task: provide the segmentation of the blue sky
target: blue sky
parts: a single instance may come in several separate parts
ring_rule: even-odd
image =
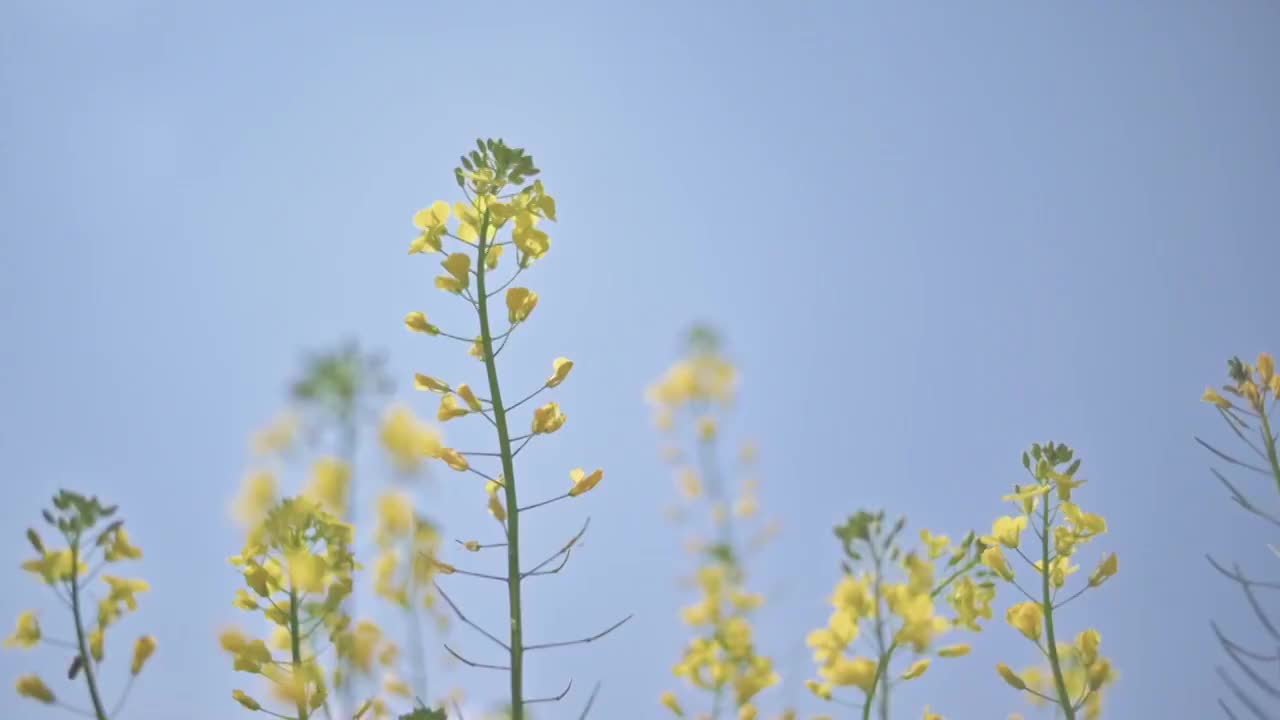
[[[235,530],[224,510],[246,466],[245,437],[278,409],[302,351],[352,337],[388,352],[404,398],[426,415],[435,409],[404,382],[415,369],[461,379],[476,368],[458,349],[406,334],[400,320],[412,308],[449,316],[449,298],[430,288],[435,263],[405,256],[413,210],[456,192],[450,169],[476,136],[501,136],[533,153],[561,210],[552,252],[528,279],[542,299],[532,324],[511,346],[510,384],[537,383],[562,353],[578,363],[559,395],[570,425],[529,457],[526,476],[561,484],[565,468],[588,464],[608,470],[601,490],[530,525],[530,541],[552,548],[589,512],[593,535],[569,574],[538,586],[528,604],[533,624],[550,639],[589,633],[629,611],[638,616],[609,640],[537,659],[528,680],[535,692],[556,692],[566,677],[604,682],[598,717],[652,718],[685,635],[676,622],[681,537],[661,520],[674,494],[641,392],[676,356],[678,335],[695,319],[716,324],[743,373],[743,398],[729,430],[760,440],[766,506],[786,527],[755,570],[762,587],[783,588],[761,620],[761,640],[789,681],[763,704],[805,699],[803,633],[825,620],[824,599],[839,572],[831,526],[859,507],[883,507],[952,534],[988,527],[1030,441],[1056,439],[1076,446],[1091,481],[1081,499],[1112,523],[1100,546],[1120,553],[1121,576],[1071,606],[1070,632],[1094,624],[1121,674],[1107,716],[1212,718],[1220,658],[1207,626],[1213,615],[1247,631],[1244,602],[1202,560],[1209,551],[1266,571],[1265,536],[1216,487],[1194,433],[1224,440],[1218,418],[1196,398],[1224,375],[1226,357],[1278,350],[1272,286],[1280,269],[1278,7],[1268,3],[1128,3],[1103,8],[1005,4],[841,3],[138,3],[5,2],[0,9],[0,213],[4,218],[0,297],[7,337],[0,355],[1,565],[13,567],[29,552],[21,533],[56,487],[77,487],[120,503],[147,557],[137,570],[155,586],[109,655],[124,656],[127,635],[153,631],[161,646],[123,715],[138,720],[228,718],[235,678],[215,642],[216,629],[233,620]],[[928,704],[958,720],[1032,713],[991,672],[993,663],[1030,664],[1029,648],[997,621],[967,659],[933,672],[895,700],[905,718]],[[475,489],[443,474],[426,492],[430,512],[460,537],[487,527]],[[65,660],[47,650],[0,654],[0,681],[35,668],[57,678]],[[0,619],[38,605],[55,614],[43,589],[24,579],[0,595]],[[453,670],[437,684],[463,684],[477,700],[499,695],[497,679]],[[468,606],[501,622],[501,602],[487,588],[459,585]],[[54,717],[56,712],[24,704],[20,718]]]

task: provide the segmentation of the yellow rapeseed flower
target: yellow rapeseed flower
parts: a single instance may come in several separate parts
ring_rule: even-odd
[[[16,629],[13,635],[4,641],[3,646],[7,648],[17,647],[22,648],[32,648],[41,640],[41,629],[34,611],[25,611],[19,615]]]

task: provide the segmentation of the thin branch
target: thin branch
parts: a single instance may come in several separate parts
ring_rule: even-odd
[[[515,403],[505,408],[506,413],[514,410],[523,404],[534,398],[548,387],[545,383],[540,387],[531,393]]]
[[[461,655],[455,651],[446,643],[442,645],[448,653],[461,662],[468,666],[481,669],[488,669],[504,671],[509,671],[511,667],[507,666],[483,663],[473,661]]]
[[[1232,498],[1241,508],[1266,520],[1275,526],[1280,527],[1280,519],[1262,510],[1256,506],[1231,483],[1230,483],[1224,475],[1215,469],[1211,468],[1211,472],[1215,475],[1220,482],[1227,487],[1232,496]]]
[[[521,578],[527,577],[536,574],[541,574],[540,571],[560,556],[565,555],[567,563],[567,556],[578,541],[585,533],[589,526],[590,518],[588,517],[579,531],[565,544],[556,552],[532,568],[531,570],[521,573]]]
[[[477,544],[477,550],[501,547],[506,547],[508,543],[501,543]],[[455,543],[467,549],[467,542],[455,538]]]
[[[631,619],[635,615],[629,615],[597,634],[584,638],[576,640],[527,645],[524,647],[525,651],[530,651],[540,649],[545,649],[590,643],[602,638],[623,625]]]
[[[52,704],[74,714],[95,719],[95,714],[89,711],[69,705],[60,701],[56,701]]]
[[[443,590],[437,582],[433,582],[434,587],[462,622],[471,627],[510,653],[511,647],[483,628],[466,617],[448,595]]]
[[[1245,436],[1238,427],[1231,423],[1228,423],[1234,433],[1249,447],[1257,454],[1259,458],[1266,460],[1267,456],[1263,451],[1254,444],[1252,440]],[[1241,425],[1247,428],[1248,426],[1241,422]]]
[[[590,694],[582,712],[579,717],[579,720],[586,720],[601,688],[601,682],[598,680]]]
[[[110,713],[110,717],[113,718],[120,712],[124,705],[134,684],[134,682],[136,675],[131,674],[128,679],[120,697]]]
[[[475,467],[468,466],[467,470],[479,476],[490,482],[498,482],[496,479],[481,471],[474,468]]]
[[[1195,441],[1223,460],[1235,465],[1240,466],[1258,473],[1265,475],[1270,475],[1269,471],[1259,467],[1236,459],[1218,450],[1211,445],[1195,436]]]
[[[518,455],[521,450],[531,441],[534,436],[535,435],[531,434],[526,436],[520,445],[513,451],[512,456],[513,458]]]
[[[1052,609],[1056,610],[1064,606],[1072,600],[1078,597],[1094,586],[1086,585],[1059,603],[1055,602]]]
[[[1210,556],[1206,555],[1207,560],[1216,570],[1225,576],[1241,584],[1257,587],[1276,590],[1280,590],[1280,583],[1273,582],[1257,581],[1253,580],[1227,570],[1219,564]]]
[[[562,692],[555,696],[541,698],[527,699],[522,699],[521,703],[525,705],[549,702],[557,702],[566,697],[572,687],[572,679],[570,679],[567,686]]]
[[[518,267],[516,271],[511,278],[492,292],[486,295],[487,298],[492,298],[501,292],[513,283],[525,269],[524,267]],[[494,245],[501,245],[512,244],[508,241],[503,243],[497,243]]]
[[[523,512],[547,505],[570,497],[572,495],[568,492],[566,492],[561,495],[523,507],[519,507],[519,512]]]
[[[1258,706],[1230,677],[1221,666],[1215,668],[1218,675],[1242,704],[1259,720],[1269,720],[1268,717]]]
[[[458,568],[455,566],[450,565],[446,567],[451,571],[446,574],[455,574],[497,581],[505,584],[509,581],[506,577],[489,574],[470,571]],[[431,562],[439,566],[441,563],[434,558],[428,553],[422,550],[419,554]]]
[[[1264,658],[1248,651],[1226,638],[1214,623],[1213,628],[1221,644],[1228,655],[1253,682],[1271,697],[1280,697],[1280,691],[1267,682],[1261,675],[1244,661],[1241,655],[1257,659],[1270,660],[1274,658]]]
[[[1219,706],[1227,716],[1229,720],[1239,720],[1238,716],[1231,710],[1221,698],[1218,698],[1218,704]]]

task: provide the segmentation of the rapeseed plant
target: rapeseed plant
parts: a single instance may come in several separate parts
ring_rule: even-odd
[[[444,332],[421,311],[408,312],[404,321],[409,331],[463,343],[484,368],[484,380],[475,388],[465,382],[455,385],[427,374],[415,374],[416,388],[441,395],[436,418],[443,423],[478,415],[492,426],[497,447],[492,450],[468,452],[446,447],[433,448],[427,453],[455,471],[471,473],[485,479],[484,505],[505,534],[500,542],[469,541],[459,544],[471,553],[499,547],[506,553],[506,575],[476,573],[436,559],[436,570],[442,574],[464,574],[505,584],[509,614],[507,640],[503,640],[466,616],[443,590],[438,590],[460,621],[478,631],[506,652],[508,665],[472,661],[446,645],[446,650],[468,666],[508,671],[511,720],[524,720],[528,704],[561,700],[569,690],[547,697],[526,697],[524,687],[525,654],[531,651],[589,642],[609,633],[626,619],[591,637],[571,641],[528,644],[522,608],[522,581],[534,576],[552,574],[563,568],[586,526],[550,557],[526,570],[522,567],[520,522],[524,513],[551,503],[579,497],[599,485],[604,471],[568,470],[569,486],[548,499],[520,506],[515,458],[533,439],[559,431],[568,418],[555,401],[534,408],[528,432],[518,434],[513,428],[512,412],[565,380],[574,366],[566,357],[553,360],[547,380],[515,403],[504,403],[497,359],[515,332],[528,321],[538,302],[538,293],[512,283],[550,251],[550,238],[540,223],[556,220],[556,203],[538,180],[525,184],[539,173],[530,155],[499,140],[477,140],[477,149],[462,157],[454,178],[467,199],[453,205],[440,200],[414,214],[413,223],[420,232],[408,250],[413,255],[443,254],[443,274],[434,279],[435,287],[467,302],[474,311],[478,328],[465,336]],[[513,256],[511,277],[501,282],[495,278],[504,255]],[[485,472],[474,465],[486,459],[499,465],[497,471]],[[504,306],[507,329],[496,329]],[[457,243],[459,250],[446,253],[445,243]],[[498,239],[504,229],[511,229],[508,240]],[[503,295],[503,305],[495,307],[494,299]]]
[[[1073,495],[1087,481],[1076,478],[1080,463],[1069,446],[1051,443],[1034,445],[1022,457],[1022,463],[1034,481],[1029,485],[1014,485],[1014,492],[1002,499],[1015,505],[1017,513],[994,520],[991,535],[980,539],[987,545],[981,556],[983,564],[1001,580],[1017,589],[1027,599],[1007,609],[1006,622],[1036,646],[1048,663],[1047,671],[1036,667],[1016,673],[1005,664],[997,664],[997,673],[1011,688],[1028,693],[1034,702],[1052,704],[1068,720],[1075,720],[1081,713],[1090,720],[1101,716],[1104,689],[1115,681],[1116,673],[1109,660],[1100,653],[1101,635],[1092,627],[1079,632],[1071,643],[1059,642],[1058,610],[1080,595],[1100,586],[1118,572],[1118,560],[1114,552],[1104,557],[1079,589],[1059,601],[1070,576],[1080,569],[1072,562],[1078,550],[1108,530],[1105,518],[1082,510]],[[1034,571],[1034,583],[1029,591],[1019,580],[1004,551],[1011,551]],[[1022,535],[1030,527],[1036,540],[1029,554],[1023,550]]]
[[[318,639],[309,633],[300,640],[302,655],[318,659],[306,664],[311,674],[319,674],[325,682],[310,690],[326,710],[348,717],[359,705],[369,718],[389,718],[392,704],[426,694],[426,663],[420,612],[434,613],[439,623],[445,618],[436,612],[430,585],[435,566],[427,559],[439,544],[435,526],[413,508],[413,497],[403,490],[384,491],[371,510],[373,534],[367,540],[376,550],[372,588],[374,597],[387,601],[405,617],[409,657],[403,658],[400,646],[373,620],[356,615],[354,597],[362,579],[353,571],[339,579],[342,598],[341,608],[324,610],[344,626],[330,640],[337,651],[323,664]],[[310,460],[309,477],[294,500],[322,526],[335,523],[351,528],[353,544],[357,541],[354,466],[357,444],[366,419],[373,416],[373,403],[391,387],[380,375],[380,360],[348,345],[337,352],[312,357],[305,376],[293,385],[294,408],[254,436],[256,470],[247,476],[235,510],[247,533],[247,546],[257,546],[268,529],[264,522],[277,503],[277,478],[287,460],[306,459],[309,447],[333,440],[334,451],[322,451]],[[441,445],[438,433],[403,406],[393,405],[384,412],[378,434],[383,449],[399,479],[411,479],[422,470],[425,456]],[[266,617],[273,627],[269,645],[280,651],[292,651],[288,627]],[[235,648],[248,641],[239,629],[224,632],[222,645],[238,659]],[[242,589],[235,604],[242,609],[266,613],[268,609]],[[374,681],[380,690],[369,690]]]
[[[941,637],[953,630],[981,631],[981,621],[990,619],[994,585],[980,566],[981,545],[970,532],[955,546],[948,537],[921,530],[919,549],[904,550],[897,541],[907,523],[903,517],[886,529],[883,512],[859,511],[834,530],[847,559],[842,563],[844,572],[831,597],[832,612],[825,626],[808,633],[807,644],[813,650],[819,678],[806,683],[812,693],[821,699],[855,708],[863,719],[871,718],[875,709],[882,720],[889,718],[891,690],[898,684],[919,678],[927,672],[934,658],[949,659],[968,655],[970,646],[958,643],[940,644]],[[950,619],[941,615],[934,601],[944,596],[955,614]],[[835,695],[842,688],[855,688],[862,694],[860,703]],[[906,667],[893,668],[899,654],[910,654]],[[864,636],[868,655],[851,650]],[[938,717],[926,709],[926,717]]]
[[[112,706],[106,704],[101,684],[100,670],[106,655],[106,634],[123,616],[138,609],[137,594],[149,591],[147,581],[102,574],[107,593],[98,603],[96,619],[89,618],[84,605],[92,583],[105,568],[118,563],[142,558],[142,550],[132,544],[121,519],[112,520],[117,511],[117,506],[104,506],[97,498],[63,490],[52,498],[52,509],[43,510],[43,519],[62,536],[65,547],[48,546],[36,530],[28,528],[26,536],[37,557],[22,564],[22,568],[36,576],[51,589],[70,614],[73,641],[47,636],[36,611],[26,611],[19,616],[14,634],[4,641],[4,647],[29,649],[42,644],[72,653],[67,675],[68,680],[83,679],[92,709],[83,710],[64,703],[38,675],[30,674],[20,677],[15,685],[20,696],[45,704],[56,705],[97,720],[108,720],[121,710],[136,678],[158,647],[153,636],[140,636],[134,644],[127,683]]]
[[[237,688],[232,697],[246,709],[302,720],[306,720],[322,708],[328,709],[329,686],[319,660],[318,638],[325,637],[343,654],[356,655],[369,646],[359,625],[355,629],[341,607],[353,589],[352,574],[357,567],[351,549],[355,533],[352,526],[336,519],[316,500],[298,496],[276,504],[251,534],[241,553],[230,560],[241,571],[246,587],[237,592],[236,607],[262,616],[275,627],[269,644],[231,629],[222,633],[221,646],[233,657],[235,671],[260,675],[271,682],[275,700],[287,704],[297,713],[289,716],[266,708],[260,700]]]
[[[1253,457],[1243,461],[1197,438],[1198,442],[1221,459],[1235,466],[1269,478],[1280,491],[1280,454],[1277,450],[1277,436],[1272,424],[1276,402],[1280,397],[1280,375],[1276,371],[1274,357],[1263,352],[1252,367],[1237,358],[1232,358],[1227,365],[1230,384],[1222,386],[1222,394],[1209,387],[1202,396],[1203,401],[1213,405],[1236,436],[1247,446]],[[1257,717],[1267,717],[1256,691],[1274,699],[1280,696],[1280,690],[1269,678],[1274,677],[1280,657],[1273,649],[1261,649],[1231,640],[1214,621],[1210,626],[1225,653],[1257,690],[1250,692],[1220,665],[1216,670],[1238,704]],[[1280,586],[1251,578],[1235,563],[1230,570],[1211,556],[1207,559],[1217,571],[1239,586],[1258,621],[1273,644],[1280,641],[1280,632],[1258,598],[1258,590],[1274,590]],[[1274,527],[1280,527],[1280,518],[1247,496],[1221,472],[1213,468],[1214,475],[1227,489],[1235,503],[1244,510]],[[1218,703],[1228,717],[1235,717],[1232,705],[1220,697]]]
[[[663,458],[674,468],[681,495],[688,505],[683,512],[705,504],[711,515],[715,538],[708,543],[695,539],[690,547],[698,561],[694,580],[701,593],[700,601],[683,609],[682,621],[696,632],[672,672],[695,689],[708,694],[709,712],[696,715],[718,720],[726,709],[743,720],[754,720],[759,713],[755,700],[758,693],[780,682],[771,658],[758,652],[749,616],[764,603],[763,595],[746,591],[745,555],[772,533],[768,526],[747,543],[739,536],[744,525],[758,516],[757,481],[749,478],[729,488],[719,459],[722,416],[735,399],[737,371],[719,352],[719,344],[712,330],[697,327],[690,335],[688,355],[668,370],[646,393],[658,414],[658,425],[671,439]],[[678,445],[681,420],[690,420],[694,460],[690,463]],[[686,717],[686,708],[673,691],[662,694],[659,702],[677,717]],[[738,459],[744,472],[752,472],[756,455],[755,446],[744,444]]]

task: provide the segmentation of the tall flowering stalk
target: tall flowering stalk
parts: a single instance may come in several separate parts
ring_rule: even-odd
[[[90,617],[85,606],[92,582],[110,565],[142,557],[142,551],[131,543],[122,519],[114,519],[118,507],[102,505],[99,499],[64,490],[52,498],[52,509],[43,510],[43,519],[60,534],[65,545],[61,547],[48,546],[36,529],[27,529],[27,538],[37,556],[21,566],[51,588],[69,614],[74,641],[47,636],[36,611],[25,611],[19,616],[15,633],[3,642],[5,648],[30,649],[41,643],[72,654],[66,678],[83,681],[92,710],[85,710],[63,703],[38,675],[30,674],[20,677],[15,685],[19,695],[44,704],[57,705],[97,720],[109,720],[121,710],[137,676],[157,648],[154,636],[140,636],[134,645],[127,683],[115,703],[108,705],[102,687],[100,671],[106,655],[106,634],[109,628],[138,607],[136,595],[150,589],[147,581],[102,574],[101,578],[106,587],[106,596],[99,600],[95,619]]]
[[[999,578],[1016,588],[1027,600],[1007,609],[1006,622],[1034,644],[1048,664],[1047,672],[1035,667],[1017,674],[1005,664],[996,665],[998,674],[1014,689],[1027,692],[1036,704],[1050,703],[1068,720],[1101,717],[1103,690],[1116,680],[1110,661],[1100,654],[1101,634],[1094,628],[1083,629],[1070,643],[1061,641],[1060,610],[1079,595],[1098,587],[1118,572],[1117,554],[1105,555],[1083,585],[1073,592],[1066,590],[1069,577],[1080,569],[1073,562],[1079,550],[1108,530],[1105,518],[1082,510],[1074,498],[1074,492],[1087,482],[1076,477],[1081,463],[1066,444],[1034,444],[1021,460],[1034,482],[1018,486],[1002,500],[1013,503],[1019,512],[994,520],[991,535],[982,539],[989,546],[982,552],[982,562]],[[1004,551],[1010,550],[1032,570],[1031,582],[1020,581]],[[1021,537],[1029,527],[1036,538],[1025,550]]]
[[[876,715],[883,720],[890,717],[890,692],[899,683],[920,678],[929,668],[933,658],[959,658],[971,652],[967,644],[938,645],[940,637],[953,630],[981,631],[981,620],[990,619],[995,587],[980,567],[980,546],[971,532],[956,546],[946,536],[920,531],[920,549],[904,550],[898,540],[906,525],[905,517],[886,528],[883,512],[859,511],[834,530],[845,554],[844,572],[831,597],[832,612],[826,625],[809,633],[806,644],[812,649],[819,679],[807,682],[810,691],[821,699],[854,708],[864,720]],[[856,688],[861,694],[860,703],[836,695],[843,688]],[[955,613],[950,619],[940,614],[936,601],[944,597]],[[893,669],[900,655],[910,656],[904,667]],[[867,648],[864,654],[854,651],[855,644]],[[926,717],[940,717],[926,710]]]
[[[275,701],[289,709],[288,714],[265,707],[262,701],[237,688],[232,697],[247,709],[294,720],[307,720],[328,707],[329,686],[319,659],[323,651],[319,642],[325,638],[341,650],[358,644],[359,639],[342,607],[352,590],[352,574],[357,567],[351,549],[354,529],[325,511],[317,500],[291,497],[274,506],[250,535],[241,553],[230,560],[241,571],[245,586],[237,595],[235,604],[244,611],[264,616],[274,627],[270,644],[234,631],[223,632],[221,646],[233,657],[235,671],[259,675],[271,682]]]
[[[1277,434],[1274,428],[1276,402],[1280,397],[1280,378],[1271,354],[1259,354],[1255,367],[1235,358],[1228,362],[1229,384],[1223,385],[1220,392],[1211,388],[1205,391],[1202,400],[1214,406],[1228,426],[1248,450],[1245,460],[1221,451],[1203,440],[1196,440],[1220,459],[1240,469],[1267,478],[1280,492],[1280,453],[1277,448]],[[1218,703],[1228,718],[1236,717],[1232,707],[1242,706],[1256,717],[1268,716],[1257,693],[1272,699],[1272,710],[1276,707],[1275,699],[1280,697],[1280,684],[1273,680],[1280,665],[1280,654],[1273,649],[1280,641],[1280,632],[1259,598],[1259,592],[1280,590],[1280,584],[1255,579],[1249,576],[1235,563],[1230,569],[1210,556],[1209,563],[1221,574],[1239,586],[1264,633],[1270,638],[1271,649],[1258,649],[1255,641],[1242,644],[1228,637],[1215,621],[1211,625],[1218,642],[1237,669],[1254,688],[1249,690],[1222,666],[1215,668],[1237,703],[1232,705],[1220,697]],[[1251,498],[1216,468],[1214,474],[1240,508],[1273,527],[1280,528],[1280,517]],[[1280,555],[1280,550],[1272,547],[1273,552]]]
[[[665,373],[648,391],[648,399],[657,411],[659,428],[672,439],[664,451],[664,459],[673,466],[686,506],[679,511],[682,516],[702,506],[711,514],[714,538],[708,543],[695,539],[691,546],[699,564],[694,577],[702,598],[682,611],[682,621],[697,633],[672,671],[694,688],[708,694],[709,713],[697,717],[721,718],[726,709],[744,720],[757,718],[756,694],[780,681],[770,658],[758,653],[749,616],[764,603],[763,595],[746,591],[745,551],[758,546],[772,533],[769,527],[758,530],[754,538],[741,538],[743,528],[758,516],[757,481],[748,474],[754,471],[755,447],[746,443],[739,454],[739,467],[748,478],[732,484],[720,464],[721,416],[730,408],[736,391],[737,371],[719,352],[719,341],[709,329],[697,328],[690,334],[688,355]],[[693,461],[687,460],[677,430],[688,426],[680,420],[692,421]],[[676,717],[686,717],[686,709],[674,692],[665,692],[660,700]]]
[[[303,655],[317,657],[314,666],[325,677],[323,708],[346,718],[361,707],[371,719],[391,717],[393,702],[407,703],[426,694],[426,663],[421,615],[425,610],[442,623],[430,585],[436,569],[429,560],[440,543],[435,525],[415,509],[409,485],[425,468],[426,456],[440,446],[439,434],[405,407],[393,404],[383,412],[377,433],[395,480],[404,482],[405,489],[386,489],[365,513],[369,521],[353,527],[354,541],[375,553],[372,587],[374,598],[389,604],[405,618],[405,632],[389,633],[366,616],[356,615],[355,592],[365,581],[360,573],[350,573],[352,589],[344,594],[342,607],[334,614],[348,624],[332,641],[336,653],[321,656],[323,635],[308,635],[301,640]],[[263,523],[278,502],[280,479],[291,464],[306,463],[308,470],[297,501],[304,500],[330,520],[348,525],[356,518],[355,449],[368,423],[377,418],[376,403],[392,386],[381,374],[381,360],[348,343],[337,351],[312,355],[302,378],[293,384],[293,407],[253,437],[254,469],[246,478],[236,505],[237,517],[247,533],[248,545],[264,532]],[[288,628],[267,619],[275,649],[289,651]],[[223,646],[235,657],[246,635],[237,629],[223,633]],[[243,589],[235,602],[241,609],[266,612],[264,605]],[[392,637],[405,638],[407,655]]]
[[[471,356],[484,363],[484,376],[479,391],[466,383],[454,385],[429,375],[416,374],[416,388],[441,395],[436,418],[444,423],[469,416],[480,416],[493,427],[496,449],[468,452],[445,447],[433,449],[430,454],[457,472],[470,472],[485,480],[486,507],[505,534],[500,542],[468,541],[460,545],[470,552],[501,548],[506,553],[505,575],[470,572],[441,561],[436,563],[441,574],[461,574],[499,582],[506,586],[508,605],[508,633],[505,641],[467,617],[446,593],[439,591],[460,620],[506,651],[508,664],[475,662],[446,646],[447,650],[467,665],[509,672],[511,720],[524,720],[526,704],[561,700],[570,690],[546,697],[526,697],[524,685],[525,654],[531,651],[593,641],[621,625],[624,620],[595,635],[577,640],[528,644],[521,601],[524,581],[530,577],[556,573],[564,566],[586,526],[547,559],[527,569],[522,568],[520,523],[524,513],[554,502],[578,497],[594,488],[603,479],[603,471],[570,470],[567,490],[552,490],[552,497],[521,507],[515,458],[533,438],[557,432],[567,421],[557,402],[549,402],[534,408],[526,433],[514,430],[514,411],[565,380],[574,364],[564,357],[553,360],[548,380],[512,404],[504,400],[497,359],[517,329],[526,323],[539,302],[537,293],[512,283],[550,250],[550,238],[539,224],[556,220],[556,203],[538,180],[525,184],[539,173],[530,155],[499,140],[476,140],[476,149],[461,158],[454,176],[467,201],[452,205],[440,200],[415,214],[413,221],[420,233],[410,246],[409,254],[444,254],[443,274],[435,278],[435,287],[467,302],[474,311],[477,330],[464,336],[443,331],[420,311],[408,313],[404,323],[413,332],[466,344]],[[504,282],[497,278],[503,254],[513,255],[514,269]],[[481,470],[472,464],[487,461],[498,466],[497,472]],[[456,245],[457,251],[445,253],[445,244]],[[504,230],[511,230],[507,240],[499,239]],[[498,329],[505,314],[506,329]]]

